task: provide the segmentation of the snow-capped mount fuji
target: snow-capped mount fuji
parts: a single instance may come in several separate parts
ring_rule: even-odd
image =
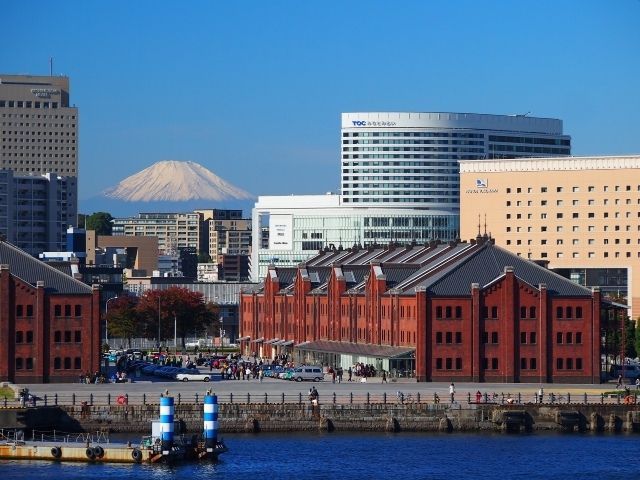
[[[191,161],[183,161],[168,160],[158,162],[143,170],[124,179],[116,185],[103,191],[103,195],[109,198],[130,202],[140,202],[170,201],[181,202],[195,200],[212,200],[216,201],[253,199],[253,195],[227,182],[199,164]]]

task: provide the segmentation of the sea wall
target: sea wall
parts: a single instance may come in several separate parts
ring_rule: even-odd
[[[542,430],[631,432],[640,431],[640,407],[633,405],[583,405],[579,404],[545,405],[534,404],[518,405],[503,405],[481,404],[477,405],[409,404],[327,404],[314,407],[307,404],[219,404],[219,433],[260,432],[323,431],[434,432],[478,431],[517,432]],[[5,428],[18,428],[92,432],[102,430],[114,433],[150,432],[150,421],[158,419],[159,405],[125,405],[95,406],[85,405],[0,409],[0,425]],[[199,433],[202,428],[202,404],[181,404],[175,406],[175,416],[183,433]]]

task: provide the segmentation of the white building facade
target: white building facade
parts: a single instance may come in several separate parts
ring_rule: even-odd
[[[261,227],[268,227],[268,246],[262,245],[260,235],[253,236],[251,275],[252,281],[259,281],[265,277],[269,263],[279,266],[294,266],[317,254],[319,250],[326,248],[350,248],[355,244],[362,246],[388,244],[394,242],[401,244],[424,243],[433,240],[450,241],[459,238],[459,213],[445,210],[431,210],[381,205],[374,207],[344,205],[340,195],[325,195],[279,196],[260,196],[252,212],[253,231],[261,231]]]
[[[341,191],[343,205],[368,206],[412,207],[452,212],[459,212],[460,186],[458,160],[502,158],[567,156],[571,153],[571,138],[563,133],[562,121],[557,119],[530,117],[526,115],[498,115],[463,113],[363,112],[357,113],[343,113],[341,120]]]

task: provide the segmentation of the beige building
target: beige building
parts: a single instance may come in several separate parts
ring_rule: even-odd
[[[252,219],[242,219],[242,210],[203,209],[194,211],[201,214],[203,222],[202,228],[208,239],[208,253],[212,260],[221,262],[221,256],[226,254],[233,255],[250,255],[252,239],[251,235]]]
[[[63,176],[78,177],[77,139],[78,109],[69,105],[69,77],[60,76],[0,75],[0,113],[2,125],[0,140],[0,169],[9,169],[19,175],[39,175],[53,172]]]
[[[197,213],[139,213],[137,217],[119,218],[113,220],[112,236],[148,236],[157,238],[159,250],[166,254],[175,254],[179,248],[194,248],[200,252],[201,214]]]
[[[460,162],[460,212],[461,238],[472,238],[485,229],[495,238],[496,243],[525,258],[548,261],[549,267],[585,286],[599,286],[605,294],[627,296],[633,318],[640,316],[640,156],[546,158],[502,160],[477,160]]]
[[[115,249],[124,249],[126,252],[126,264],[122,266],[138,271],[143,275],[152,275],[154,271],[158,269],[158,238],[151,236],[110,236],[96,235],[95,230],[86,230],[86,261],[87,265],[102,266],[98,259],[104,257],[104,254],[100,255],[103,252]],[[109,258],[108,266],[113,266],[116,262]]]

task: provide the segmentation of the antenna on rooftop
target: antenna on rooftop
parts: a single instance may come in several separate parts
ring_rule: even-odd
[[[481,236],[481,216],[482,215],[478,214],[478,237]]]
[[[485,212],[484,219],[484,234],[486,237],[487,233],[487,227],[486,218],[486,214]]]

